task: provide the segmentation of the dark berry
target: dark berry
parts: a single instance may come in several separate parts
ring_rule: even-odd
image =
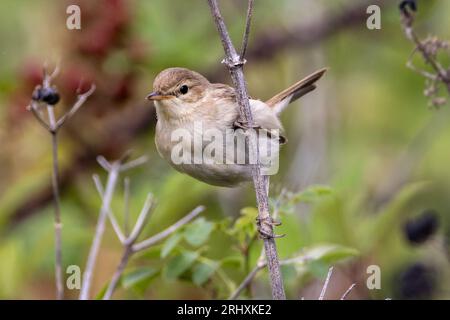
[[[399,7],[401,11],[406,12],[408,8],[413,11],[416,12],[417,10],[417,5],[416,0],[405,0],[400,3]]]
[[[425,210],[421,215],[414,219],[407,221],[404,226],[404,231],[407,238],[411,243],[415,244],[419,244],[424,242],[430,238],[436,231],[439,225],[437,213],[433,210]]]
[[[59,94],[55,88],[43,88],[41,93],[42,95],[42,101],[50,105],[55,105],[59,102],[60,98]]]
[[[399,278],[398,289],[400,298],[405,299],[430,299],[432,296],[436,288],[436,278],[435,273],[433,269],[421,263],[416,263],[411,265],[402,272]]]

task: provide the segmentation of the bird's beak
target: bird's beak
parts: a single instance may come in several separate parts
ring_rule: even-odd
[[[168,95],[163,95],[159,92],[155,91],[156,92],[151,92],[151,93],[147,95],[146,99],[148,100],[155,101],[164,100],[172,98],[174,96]]]

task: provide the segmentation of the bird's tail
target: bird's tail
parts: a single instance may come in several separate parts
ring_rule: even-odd
[[[308,93],[312,91],[316,88],[315,82],[319,80],[327,70],[326,67],[315,72],[301,80],[284,90],[265,102],[268,105],[278,114],[282,112],[287,105]]]

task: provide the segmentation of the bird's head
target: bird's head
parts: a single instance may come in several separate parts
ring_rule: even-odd
[[[198,73],[184,68],[168,68],[159,73],[155,79],[153,85],[153,92],[146,96],[148,100],[154,101],[158,111],[172,117],[177,117],[192,112],[193,110],[204,97],[210,83],[205,77]]]

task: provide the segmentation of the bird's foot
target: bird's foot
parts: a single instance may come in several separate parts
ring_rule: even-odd
[[[280,226],[282,222],[278,221],[274,221],[270,216],[268,216],[264,218],[257,217],[256,219],[257,225],[257,229],[260,236],[263,239],[281,238],[285,236],[285,234],[279,235],[274,235],[273,232],[273,227],[276,226]]]

